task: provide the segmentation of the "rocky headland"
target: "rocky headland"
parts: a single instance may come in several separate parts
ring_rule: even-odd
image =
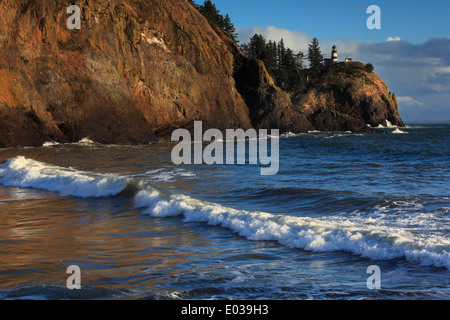
[[[70,30],[67,26],[67,3],[49,0],[2,0],[0,4],[0,147],[38,146],[49,140],[60,142],[76,142],[86,137],[99,143],[145,143],[168,138],[175,128],[192,129],[194,120],[203,120],[203,129],[252,128],[278,129],[282,132],[304,132],[312,130],[365,132],[372,131],[369,127],[387,123],[403,126],[395,95],[390,93],[386,83],[374,73],[367,71],[364,64],[357,62],[335,64],[317,71],[304,70],[308,82],[302,92],[293,93],[285,92],[277,87],[261,61],[247,58],[227,34],[211,25],[187,0],[138,0],[134,1],[102,0],[81,0],[73,3],[80,7],[82,19],[81,29]]]

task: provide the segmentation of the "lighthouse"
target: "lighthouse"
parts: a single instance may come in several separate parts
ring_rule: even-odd
[[[337,63],[338,61],[338,56],[337,49],[336,45],[333,45],[332,50],[332,55],[331,60],[332,58],[332,63]]]
[[[325,66],[329,66],[333,64],[337,64],[338,62],[338,56],[337,49],[336,45],[333,45],[332,50],[331,59],[326,58],[325,60],[324,58],[323,65]]]

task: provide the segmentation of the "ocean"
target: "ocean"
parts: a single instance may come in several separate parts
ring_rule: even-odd
[[[274,300],[333,299],[450,299],[450,293],[450,186],[450,124],[420,124],[399,128],[383,128],[384,134],[365,134],[313,132],[302,134],[283,134],[279,140],[279,171],[275,176],[260,175],[261,165],[174,165],[171,160],[171,152],[176,143],[164,142],[136,146],[99,144],[87,139],[71,144],[48,143],[38,148],[9,148],[0,150],[0,299],[186,299],[193,300],[216,299]],[[80,290],[68,288],[68,266],[78,266]],[[378,288],[370,287],[372,265],[378,268]]]

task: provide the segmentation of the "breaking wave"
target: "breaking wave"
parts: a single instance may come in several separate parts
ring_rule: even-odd
[[[65,143],[68,144],[72,144],[76,145],[87,146],[97,144],[97,143],[93,141],[88,138],[84,138],[79,141],[74,143]],[[42,147],[49,147],[61,145],[61,143],[52,140],[43,143]]]
[[[59,167],[20,156],[9,160],[0,166],[0,183],[5,186],[10,187],[16,187],[33,188],[56,192],[63,196],[70,195],[83,198],[94,197],[106,197],[116,195],[125,190],[130,180],[113,174],[99,174],[84,172],[76,169]]]
[[[142,181],[136,181],[129,177],[112,174],[100,174],[69,168],[60,167],[21,157],[16,157],[0,165],[0,184],[10,187],[28,187],[57,192],[62,195],[71,195],[77,197],[108,197],[122,194],[132,186],[136,189],[128,195],[133,199],[135,207],[143,213],[156,217],[182,217],[184,222],[200,222],[215,226],[221,226],[250,240],[267,241],[276,241],[283,245],[318,252],[344,251],[374,260],[404,259],[422,265],[431,265],[450,269],[450,240],[445,236],[448,224],[448,216],[438,217],[430,213],[423,213],[420,203],[398,202],[349,215],[314,217],[303,217],[279,215],[256,211],[239,210],[168,191],[162,191],[158,188]]]
[[[392,124],[389,120],[385,120],[382,124],[379,124],[377,128],[398,128],[398,126]]]
[[[371,259],[382,260],[398,259],[403,258],[424,265],[432,265],[450,269],[450,242],[441,236],[423,236],[410,231],[400,225],[385,224],[384,216],[371,215],[369,219],[364,216],[356,215],[352,218],[342,216],[317,218],[276,215],[263,212],[252,212],[229,208],[216,204],[202,201],[183,195],[172,195],[168,198],[164,198],[155,190],[141,190],[136,196],[135,201],[136,207],[155,217],[183,216],[185,222],[203,222],[211,225],[225,227],[250,240],[276,241],[283,245],[317,252],[346,251]]]
[[[46,141],[48,142],[44,142],[42,146],[45,147],[49,147],[59,145],[59,143],[54,141]]]
[[[396,134],[407,134],[407,132],[403,131],[401,131],[401,130],[397,128],[391,133]]]

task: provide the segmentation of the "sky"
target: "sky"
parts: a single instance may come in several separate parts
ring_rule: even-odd
[[[409,1],[403,0],[311,0],[307,1],[297,0],[212,0],[223,15],[228,13],[238,32],[240,43],[247,42],[254,33],[262,34],[269,40],[279,41],[282,37],[287,46],[296,51],[306,51],[312,38],[317,37],[321,44],[322,52],[326,56],[331,55],[331,47],[336,43],[340,60],[351,57],[355,60],[374,64],[376,73],[388,84],[391,92],[395,92],[398,98],[400,114],[406,123],[434,121],[450,121],[450,0]],[[370,30],[367,26],[367,20],[373,15],[366,12],[369,5],[377,5],[381,11],[381,29]],[[201,4],[204,0],[197,0]]]

